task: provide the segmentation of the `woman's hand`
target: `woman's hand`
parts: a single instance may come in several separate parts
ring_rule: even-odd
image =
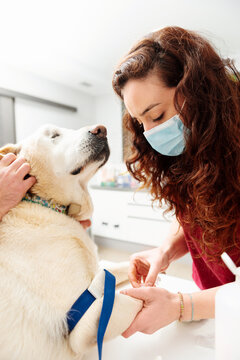
[[[154,249],[141,252],[133,254],[130,258],[130,262],[128,276],[131,283],[133,287],[141,287],[142,278],[145,286],[153,286],[156,280],[158,273],[166,270],[169,265],[169,260],[167,255],[162,248],[154,248]]]
[[[123,335],[126,339],[132,335],[136,332],[141,332],[147,334],[151,334],[174,321],[179,319],[180,309],[179,297],[178,294],[171,293],[166,290],[161,288],[151,287],[143,287],[139,288],[135,288],[127,289],[121,292],[122,294],[131,296],[135,298],[139,299],[143,301],[143,306],[142,310],[138,313],[136,317],[128,329],[124,331]]]
[[[19,203],[24,196],[28,189],[32,187],[36,181],[35,177],[31,176],[24,181],[24,177],[30,172],[30,166],[23,157],[17,158],[15,154],[9,153],[3,157],[0,161],[0,220],[8,211]]]

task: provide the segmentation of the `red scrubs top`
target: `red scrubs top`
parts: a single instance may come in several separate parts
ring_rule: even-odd
[[[200,227],[196,227],[193,236],[191,236],[189,225],[183,225],[183,230],[185,235],[185,239],[193,261],[192,268],[192,275],[193,279],[197,285],[201,289],[206,289],[218,286],[234,281],[235,277],[226,266],[220,258],[220,262],[210,261],[206,255],[201,255],[202,252],[197,240],[201,238],[202,234],[202,231]],[[239,267],[240,253],[240,249],[233,247],[229,250],[227,250],[228,255],[232,258],[233,262]],[[196,257],[196,255],[200,255],[200,257]]]

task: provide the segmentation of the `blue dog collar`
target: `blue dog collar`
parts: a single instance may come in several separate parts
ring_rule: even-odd
[[[114,303],[115,295],[115,285],[116,281],[114,276],[104,268],[105,274],[104,289],[103,302],[99,322],[97,336],[98,354],[99,360],[103,359],[102,358],[102,348],[103,340],[106,330],[112,311]],[[72,306],[67,315],[67,321],[69,333],[73,330],[78,322],[84,314],[96,299],[96,297],[88,289],[83,292]]]

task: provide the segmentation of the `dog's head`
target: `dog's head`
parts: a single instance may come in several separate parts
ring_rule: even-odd
[[[87,189],[87,183],[100,167],[104,165],[109,156],[109,149],[106,134],[106,128],[100,125],[82,128],[78,130],[72,130],[58,127],[51,125],[46,125],[17,145],[9,144],[0,149],[0,154],[14,153],[19,156],[23,156],[29,163],[31,167],[30,175],[35,176],[37,180],[36,184],[30,189],[31,193],[36,194],[45,199],[50,200],[63,205],[70,205],[69,213],[81,220],[91,217],[92,205]]]

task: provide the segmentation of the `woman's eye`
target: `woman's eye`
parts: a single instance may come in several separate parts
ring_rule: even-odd
[[[163,112],[158,118],[154,119],[153,118],[153,122],[155,122],[159,121],[163,118],[164,114]]]
[[[61,135],[57,133],[55,133],[50,137],[53,139]]]

